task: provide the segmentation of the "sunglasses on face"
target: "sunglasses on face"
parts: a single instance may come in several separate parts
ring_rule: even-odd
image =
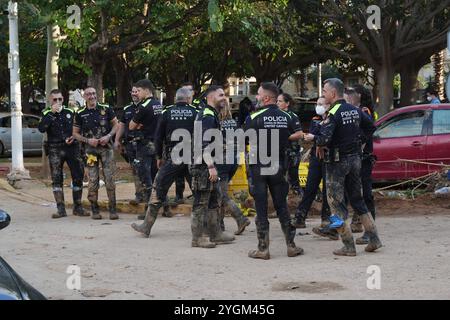
[[[63,101],[63,98],[53,98],[52,102],[53,101],[55,102],[58,101]]]

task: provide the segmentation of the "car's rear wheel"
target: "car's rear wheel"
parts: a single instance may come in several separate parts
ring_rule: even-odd
[[[4,151],[5,151],[3,143],[0,141],[0,156],[4,155]]]

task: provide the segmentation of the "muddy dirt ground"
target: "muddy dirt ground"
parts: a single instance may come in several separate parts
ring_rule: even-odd
[[[0,232],[0,255],[12,265],[18,273],[50,299],[344,299],[450,299],[448,267],[450,263],[450,200],[423,196],[413,201],[376,197],[379,214],[377,224],[384,247],[376,253],[366,253],[359,245],[357,257],[335,257],[331,252],[340,246],[340,242],[320,238],[312,234],[311,228],[320,223],[317,215],[307,221],[307,228],[298,230],[302,234],[296,236],[296,243],[305,249],[305,255],[293,258],[287,258],[283,236],[277,220],[271,219],[271,260],[265,261],[249,259],[246,253],[257,246],[254,219],[243,235],[238,236],[234,244],[218,246],[214,249],[190,248],[190,216],[157,219],[150,239],[143,238],[130,228],[136,216],[122,213],[119,221],[103,220],[99,221],[71,216],[56,221],[48,218],[54,209],[36,198],[15,194],[0,189],[0,207],[12,215],[12,224]],[[78,265],[81,273],[81,290],[69,290],[65,284],[69,276],[67,270],[70,265]],[[379,266],[381,273],[381,289],[367,289],[367,268],[372,265]],[[121,186],[119,197],[125,199],[132,196],[132,184]],[[226,229],[235,231],[235,224],[231,217],[226,217]],[[51,189],[37,187],[42,195]],[[33,188],[27,188],[26,192],[31,194]]]

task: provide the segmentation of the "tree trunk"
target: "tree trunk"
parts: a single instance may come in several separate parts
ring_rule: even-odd
[[[48,98],[51,90],[58,88],[58,77],[59,71],[57,62],[59,57],[59,53],[60,51],[57,45],[60,39],[60,29],[58,25],[54,24],[55,25],[47,25],[47,51],[46,66],[45,89],[47,98]]]
[[[387,64],[383,64],[375,70],[377,78],[378,90],[378,95],[379,101],[377,109],[377,113],[381,116],[387,113],[392,109],[393,103],[393,97],[394,91],[393,87],[394,73],[394,69],[392,65]]]
[[[116,90],[117,92],[116,107],[121,108],[125,106],[129,103],[130,99],[130,95],[129,93],[132,87],[132,83],[129,70],[125,60],[123,56],[118,56],[112,59],[112,60],[116,81]]]
[[[103,102],[104,101],[103,78],[106,66],[106,61],[101,59],[97,59],[88,56],[87,63],[91,69],[91,73],[88,77],[87,85],[96,89],[98,101]],[[93,56],[93,53],[88,54]]]
[[[174,84],[169,84],[165,85],[165,91],[166,97],[164,101],[164,105],[171,105],[174,103],[175,93],[176,95],[177,86]]]
[[[401,83],[401,95],[400,106],[407,106],[416,103],[416,93],[418,85],[417,76],[418,78],[418,73],[421,67],[422,66],[412,63],[410,64],[406,64],[400,69]]]
[[[444,54],[445,50],[442,50],[432,56],[433,65],[435,74],[435,88],[434,88],[437,92],[440,100],[444,100],[444,91],[445,93],[444,86]]]
[[[60,27],[56,24],[48,24],[47,27],[47,48],[46,65],[45,88],[45,93],[48,101],[51,90],[58,88],[58,82],[59,68],[57,62],[59,58],[59,54],[60,50],[57,44],[60,40]],[[48,179],[50,175],[49,163],[47,160],[48,158],[45,154],[44,150],[42,150],[42,157],[41,161],[42,175],[43,178]],[[45,134],[43,138],[43,142],[47,140],[47,135]]]

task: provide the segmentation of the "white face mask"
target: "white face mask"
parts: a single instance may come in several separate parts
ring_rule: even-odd
[[[324,106],[322,105],[316,105],[316,108],[315,109],[317,114],[321,116],[325,114],[326,110]]]

